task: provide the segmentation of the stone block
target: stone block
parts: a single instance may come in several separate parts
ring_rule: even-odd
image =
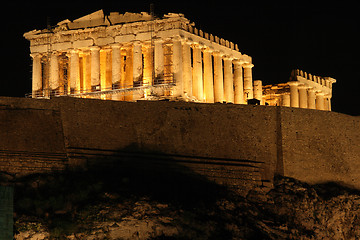
[[[71,49],[73,47],[71,42],[64,42],[60,43],[56,43],[52,45],[52,50],[59,51]]]
[[[93,46],[94,42],[94,40],[92,39],[88,39],[86,40],[74,41],[73,44],[73,48],[81,48]]]
[[[126,35],[116,36],[115,38],[115,42],[118,43],[130,42],[135,40],[136,39],[136,35],[130,34],[132,35]]]
[[[95,45],[98,46],[103,46],[108,45],[115,42],[114,38],[110,37],[107,37],[103,38],[99,38],[95,39]]]
[[[40,53],[47,52],[48,50],[48,46],[46,45],[37,45],[35,46],[30,46],[30,52],[33,53]]]

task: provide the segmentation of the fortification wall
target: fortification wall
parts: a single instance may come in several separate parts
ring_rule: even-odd
[[[284,175],[288,176],[311,183],[336,182],[360,189],[360,118],[333,112],[311,110],[305,109],[282,108],[282,112],[281,116],[282,122],[282,142]]]
[[[67,161],[63,138],[62,124],[59,111],[54,109],[52,105],[48,102],[38,101],[32,101],[14,98],[0,98],[0,171],[3,171],[20,174],[24,174],[42,171],[46,171],[61,170],[66,168]]]
[[[0,147],[1,153],[0,170],[25,173],[79,166],[91,167],[95,164],[107,164],[109,160],[117,162],[136,162],[138,168],[145,166],[147,172],[170,163],[172,168],[178,167],[227,185],[246,191],[267,181],[271,181],[275,174],[281,174],[312,183],[334,181],[360,188],[359,182],[360,156],[359,118],[331,112],[281,107],[223,104],[208,104],[173,102],[123,102],[70,98],[65,97],[48,100],[42,100],[11,98],[0,98]]]
[[[61,113],[66,140],[66,144],[72,157],[71,161],[75,164],[82,160],[81,156],[87,156],[103,154],[117,155],[145,153],[154,155],[154,158],[170,158],[178,165],[185,166],[194,172],[198,173],[218,182],[236,187],[242,184],[261,185],[263,180],[270,180],[277,157],[276,138],[276,113],[274,108],[259,107],[237,105],[205,104],[173,102],[153,102],[147,101],[135,102],[119,102],[60,98],[56,100],[61,107]]]

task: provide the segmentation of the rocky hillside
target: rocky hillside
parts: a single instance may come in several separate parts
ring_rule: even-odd
[[[1,184],[12,184],[15,188],[15,239],[137,239],[347,239],[360,239],[360,193],[333,183],[312,186],[289,178],[277,177],[274,182],[274,188],[265,194],[260,189],[250,192],[246,198],[234,194],[225,187],[210,182],[198,175],[167,171],[147,171],[143,169],[118,167],[99,168],[83,172],[65,172],[53,174],[40,174],[19,178],[3,173],[0,178]]]

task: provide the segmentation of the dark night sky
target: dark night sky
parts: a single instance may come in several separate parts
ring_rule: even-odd
[[[155,3],[155,14],[159,16],[167,12],[184,13],[187,18],[194,22],[198,28],[238,44],[241,52],[252,56],[254,65],[253,71],[254,79],[261,79],[264,85],[288,81],[291,69],[298,68],[316,75],[333,77],[338,80],[334,86],[332,103],[334,111],[355,115],[360,115],[359,89],[360,85],[360,21],[359,17],[360,7],[355,1],[351,4],[345,1],[330,1],[326,2],[312,1],[251,1],[207,1],[203,2],[173,1],[98,1],[80,2],[64,0],[65,1],[45,1],[9,2],[2,6],[3,15],[1,16],[2,26],[1,51],[5,61],[0,67],[3,74],[1,79],[0,96],[17,96],[22,97],[27,93],[31,92],[31,59],[29,55],[29,42],[22,37],[23,33],[30,30],[46,28],[46,22],[49,17],[52,25],[67,18],[72,20],[103,8],[106,14],[111,11],[122,12],[134,12],[149,11],[150,2]]]

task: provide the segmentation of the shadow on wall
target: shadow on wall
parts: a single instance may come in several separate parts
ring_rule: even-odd
[[[147,199],[148,203],[160,203],[168,205],[167,213],[160,213],[166,217],[170,216],[177,220],[168,224],[174,224],[177,229],[186,229],[173,239],[185,239],[205,237],[205,239],[232,239],[233,233],[226,226],[235,221],[229,215],[223,214],[221,209],[231,198],[236,203],[240,197],[235,195],[224,186],[217,184],[194,172],[187,167],[179,164],[171,158],[164,159],[133,157],[110,157],[92,157],[86,170],[70,171],[29,175],[25,177],[0,179],[0,183],[6,181],[15,186],[15,212],[16,218],[15,230],[18,231],[25,228],[25,222],[30,219],[34,219],[48,229],[51,237],[59,238],[72,234],[87,231],[84,226],[87,220],[93,218],[99,221],[100,204],[119,205],[125,205],[127,209],[124,214],[114,221],[122,222],[127,217],[133,217],[137,202],[143,199]],[[250,232],[244,232],[252,239],[262,235],[256,231]],[[137,146],[131,146],[126,149],[120,151],[136,151]],[[107,221],[106,217],[102,216],[102,221]],[[245,212],[244,208],[239,212]]]

